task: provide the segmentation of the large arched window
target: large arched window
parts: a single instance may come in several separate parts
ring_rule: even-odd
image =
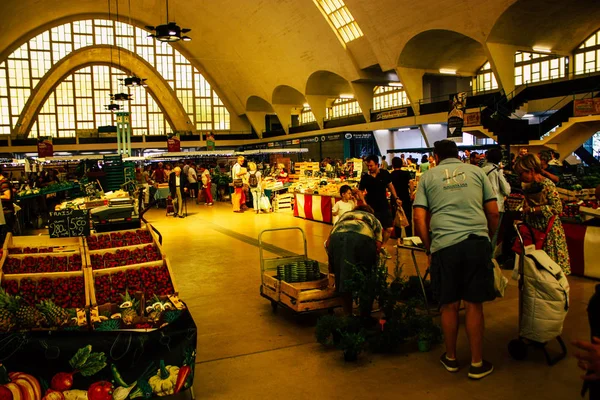
[[[357,100],[350,98],[338,98],[333,102],[331,107],[326,108],[326,119],[328,120],[341,118],[356,115],[362,114],[362,110]]]
[[[343,0],[317,0],[317,3],[323,11],[340,36],[344,43],[350,42],[364,35],[354,18],[345,4]]]
[[[591,73],[600,71],[600,30],[599,30],[588,38],[588,39],[575,50],[575,60],[574,73],[578,75],[586,73]]]
[[[394,86],[377,86],[374,88],[373,109],[375,111],[406,106],[411,104],[403,87],[401,84]]]
[[[21,46],[0,63],[0,134],[10,134],[18,120],[29,97],[36,86],[52,66],[74,51],[85,47],[99,45],[109,45],[126,49],[137,54],[153,66],[172,88],[198,131],[230,130],[229,113],[217,94],[198,70],[183,55],[168,44],[147,37],[149,32],[125,23],[108,20],[95,19],[70,22],[53,28],[38,35]],[[66,113],[58,114],[54,116],[57,122],[65,118],[72,119],[58,123],[58,132],[41,131],[42,135],[63,133],[70,136],[73,130],[78,129],[77,124],[81,121],[92,122],[89,116]],[[94,94],[92,104],[93,112],[101,115],[105,114],[104,106],[110,102],[109,98],[100,98]],[[36,128],[51,126],[53,117],[46,115]],[[99,85],[102,79],[108,79],[102,85],[110,87],[109,73],[97,77]],[[161,132],[148,126],[147,134]],[[119,56],[115,47],[114,58]],[[75,76],[70,83],[75,83]],[[148,102],[149,107],[155,106]],[[142,128],[137,133],[143,133]]]
[[[492,70],[490,62],[488,60],[478,71],[475,80],[475,86],[476,92],[482,92],[494,90],[498,89],[497,81],[494,73]]]
[[[316,119],[310,107],[311,106],[304,105],[300,113],[300,125],[310,124],[311,123],[316,122]]]
[[[520,85],[562,78],[566,76],[565,70],[568,62],[568,57],[562,57],[551,54],[519,51],[515,53],[515,85]]]

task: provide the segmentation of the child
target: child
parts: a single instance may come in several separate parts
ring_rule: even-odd
[[[332,211],[333,219],[333,224],[335,225],[341,216],[346,212],[351,211],[355,208],[357,204],[353,197],[351,188],[347,185],[343,185],[340,189],[341,200],[337,202],[333,207]]]

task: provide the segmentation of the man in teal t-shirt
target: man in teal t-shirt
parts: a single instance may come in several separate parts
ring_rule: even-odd
[[[495,232],[499,216],[495,193],[488,178],[481,168],[459,161],[457,144],[447,139],[434,143],[436,167],[424,173],[419,180],[413,215],[416,234],[421,238],[430,257],[430,265],[432,288],[441,305],[442,319],[446,351],[439,360],[449,372],[457,372],[456,347],[458,328],[458,313],[460,301],[464,300],[466,311],[466,326],[471,348],[471,364],[468,377],[479,380],[493,372],[493,365],[482,358],[484,321],[483,302],[493,300],[495,296],[490,232]]]

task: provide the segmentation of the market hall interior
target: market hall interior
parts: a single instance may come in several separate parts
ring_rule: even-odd
[[[518,336],[518,293],[516,281],[511,280],[505,297],[485,304],[486,328],[484,346],[484,356],[495,364],[495,372],[482,381],[469,381],[464,367],[458,374],[450,374],[438,363],[443,346],[435,346],[429,353],[421,353],[411,346],[396,354],[361,354],[358,363],[345,363],[340,351],[324,348],[314,339],[316,318],[328,312],[297,316],[288,310],[280,309],[274,315],[269,301],[260,296],[260,263],[257,237],[261,230],[294,226],[302,228],[307,234],[309,256],[323,263],[328,262],[323,246],[331,227],[323,223],[295,218],[291,213],[253,214],[233,214],[228,203],[216,203],[214,207],[190,205],[187,219],[166,218],[163,210],[153,210],[146,217],[163,234],[165,251],[170,255],[181,293],[191,311],[198,328],[198,344],[194,390],[197,398],[216,399],[250,399],[263,398],[267,395],[292,399],[392,399],[400,396],[407,399],[497,399],[516,398],[576,399],[581,388],[580,372],[573,354],[576,350],[569,342],[576,339],[585,339],[589,336],[586,308],[595,286],[593,281],[573,276],[568,277],[571,288],[570,309],[564,324],[563,336],[569,353],[566,359],[551,367],[547,366],[542,351],[530,349],[527,360],[516,361],[509,356],[507,344]],[[303,251],[301,237],[295,232],[276,232],[263,236],[267,243],[285,251],[299,253]],[[458,353],[459,360],[468,360],[469,350],[465,330],[460,328]],[[408,276],[415,273],[409,251],[401,251],[399,260]],[[386,263],[391,274],[395,265],[394,257]],[[549,345],[551,352],[558,353],[559,347],[555,342]],[[426,264],[426,258],[422,256],[417,259],[422,270]],[[288,255],[283,252],[267,253],[269,257]],[[388,251],[396,254],[391,240]],[[510,279],[510,271],[503,272]]]

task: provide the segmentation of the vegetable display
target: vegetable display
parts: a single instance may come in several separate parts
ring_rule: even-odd
[[[154,393],[159,396],[165,396],[170,395],[175,393],[175,388],[177,384],[177,376],[179,372],[179,367],[175,366],[166,365],[162,359],[160,362],[160,367],[156,375],[152,376],[149,380],[149,383]]]

